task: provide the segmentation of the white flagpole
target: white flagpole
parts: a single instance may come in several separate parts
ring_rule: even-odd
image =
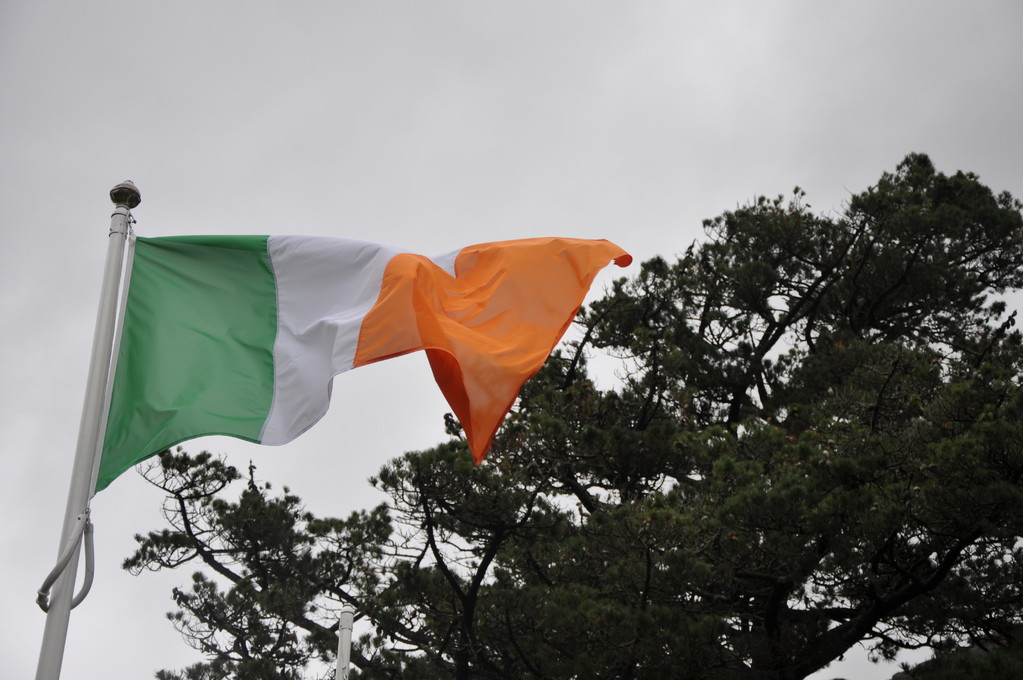
[[[98,454],[99,430],[103,417],[102,410],[110,372],[112,346],[117,318],[117,301],[126,239],[129,229],[129,211],[141,202],[141,194],[129,180],[114,187],[109,194],[116,207],[112,215],[106,259],[83,408],[58,554],[62,554],[75,533],[78,516],[86,512],[93,492],[94,459]],[[62,574],[56,581],[48,609],[35,680],[57,680],[60,675],[78,564],[79,548],[75,547]]]
[[[349,676],[351,641],[354,620],[354,610],[349,606],[345,604],[340,613],[339,628],[337,634],[339,638],[339,645],[336,663],[335,680],[348,680]]]

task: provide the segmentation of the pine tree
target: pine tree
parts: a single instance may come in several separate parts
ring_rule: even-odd
[[[815,214],[798,188],[791,197],[764,198],[705,222],[706,237],[671,262],[655,257],[579,315],[580,338],[555,355],[526,387],[482,467],[473,466],[453,421],[450,440],[428,451],[409,453],[386,464],[373,482],[390,496],[389,505],[342,520],[312,518],[289,491],[276,497],[252,478],[237,502],[223,500],[238,472],[207,456],[165,455],[146,475],[167,491],[170,529],[139,537],[139,550],[125,564],[136,571],[200,563],[216,577],[196,576],[190,591],[175,591],[177,627],[211,659],[178,677],[299,677],[310,661],[333,653],[330,612],[345,602],[355,605],[376,631],[358,642],[354,659],[364,678],[737,678],[795,680],[826,666],[861,641],[888,659],[904,648],[966,645],[980,639],[1015,645],[1023,610],[1023,389],[1023,341],[1008,303],[1023,283],[1022,205],[1006,193],[996,195],[970,173],[939,174],[925,155],[913,154],[832,217]],[[619,382],[611,389],[598,389],[586,359],[598,352],[617,358]]]

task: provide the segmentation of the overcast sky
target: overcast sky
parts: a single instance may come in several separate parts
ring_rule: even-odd
[[[142,191],[143,203],[134,211],[139,235],[246,233],[314,234],[374,240],[433,255],[483,241],[546,235],[608,238],[641,259],[678,253],[701,235],[700,221],[756,197],[804,188],[814,209],[835,210],[911,152],[927,152],[941,171],[971,170],[992,188],[1023,195],[1020,111],[1023,100],[1023,4],[1017,0],[965,2],[857,0],[853,2],[465,1],[96,1],[3,0],[0,4],[0,226],[5,237],[0,377],[5,473],[0,478],[0,667],[5,678],[33,677],[44,619],[33,598],[56,556],[80,414],[110,214],[109,188],[130,177]],[[240,468],[254,461],[262,478],[291,486],[317,514],[340,516],[383,500],[365,482],[389,458],[439,442],[446,408],[422,355],[413,355],[354,371],[337,379],[332,410],[311,432],[285,448],[263,448],[223,438],[200,440],[187,447],[225,453]],[[133,577],[118,567],[133,548],[132,534],[160,528],[160,494],[131,471],[93,500],[98,569],[92,594],[72,615],[64,668],[66,679],[143,678],[199,660],[167,622],[171,586],[187,582],[190,571]],[[877,678],[882,672],[854,664],[818,677]]]

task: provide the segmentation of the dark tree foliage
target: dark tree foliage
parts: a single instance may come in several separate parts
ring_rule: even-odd
[[[270,484],[257,485],[252,473],[236,502],[223,499],[225,487],[241,478],[237,470],[205,453],[192,457],[180,451],[166,452],[143,472],[146,479],[167,493],[162,511],[171,528],[136,537],[140,547],[122,566],[134,573],[201,563],[209,573],[195,572],[189,591],[174,588],[173,597],[178,610],[168,616],[189,642],[212,660],[178,673],[160,671],[159,680],[202,680],[233,677],[263,680],[293,680],[312,659],[324,660],[336,651],[336,636],[323,621],[333,619],[336,632],[337,611],[352,599],[345,589],[371,590],[377,587],[377,571],[392,530],[385,507],[352,514],[349,519],[318,519],[302,509],[300,499],[285,489],[281,495],[270,496]]]
[[[1013,679],[1023,677],[1023,636],[1016,634],[1012,639],[998,638],[976,640],[968,647],[939,648],[936,655],[931,659],[912,667],[903,663],[904,671],[895,675],[892,680],[990,680]]]
[[[352,652],[359,678],[580,678],[799,679],[824,667],[861,641],[888,659],[907,647],[953,648],[978,643],[1017,646],[1023,617],[1023,341],[1006,303],[1023,282],[1022,206],[1006,193],[995,195],[971,173],[940,174],[925,155],[912,155],[834,216],[815,215],[798,189],[791,198],[763,199],[705,222],[706,237],[672,262],[654,258],[579,315],[580,338],[553,357],[526,387],[486,461],[476,468],[450,420],[451,440],[428,451],[407,454],[385,465],[373,483],[391,497],[388,505],[341,520],[313,518],[287,490],[280,496],[251,480],[236,501],[224,500],[237,472],[209,456],[166,455],[145,474],[168,493],[169,529],[144,536],[126,566],[134,571],[201,564],[189,590],[175,590],[175,624],[210,661],[164,678],[294,678],[316,674],[310,663],[334,654],[337,607],[350,602],[373,627]],[[598,388],[587,359],[598,353],[616,358],[619,379],[613,388]]]

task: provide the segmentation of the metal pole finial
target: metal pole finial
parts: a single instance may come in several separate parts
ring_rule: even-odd
[[[126,205],[129,209],[133,209],[139,205],[141,201],[141,193],[131,180],[127,180],[110,189],[110,197],[113,202],[118,205]]]

